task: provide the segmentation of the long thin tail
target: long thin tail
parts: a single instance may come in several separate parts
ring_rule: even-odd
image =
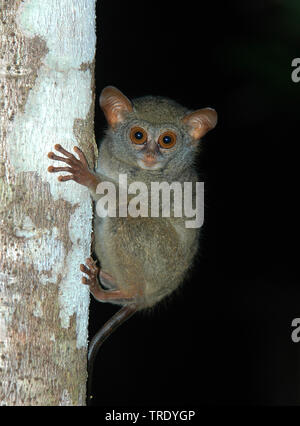
[[[98,351],[100,347],[103,343],[117,328],[134,314],[138,310],[137,305],[128,305],[124,306],[111,317],[94,336],[90,343],[88,353],[88,386],[87,391],[88,395],[87,404],[90,405],[92,397],[92,379],[94,364]]]

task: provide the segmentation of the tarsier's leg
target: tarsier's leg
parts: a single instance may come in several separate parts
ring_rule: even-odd
[[[80,265],[80,270],[89,276],[82,278],[82,283],[89,286],[90,291],[96,299],[103,302],[130,303],[136,300],[136,294],[129,294],[117,289],[117,286],[114,282],[112,277],[108,274],[100,270],[95,264],[92,258],[88,258],[86,261],[87,266],[83,264]],[[98,274],[100,277],[101,283],[103,282],[106,287],[110,288],[110,290],[105,290],[100,287],[98,280]]]
[[[100,281],[102,286],[106,289],[109,290],[117,290],[117,286],[112,276],[106,273],[101,269],[100,268],[99,277]]]

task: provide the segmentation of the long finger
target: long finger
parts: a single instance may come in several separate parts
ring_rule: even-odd
[[[81,162],[87,167],[88,167],[88,164],[84,154],[83,153],[76,145],[74,148],[74,150],[78,155],[80,159]]]
[[[74,175],[68,175],[64,176],[59,176],[58,179],[61,183],[63,181],[74,180]]]
[[[76,158],[73,154],[64,149],[60,144],[57,144],[54,146],[55,150],[56,150],[60,152],[65,155],[65,156],[69,158],[74,158],[72,159]]]
[[[62,161],[68,164],[70,164],[70,159],[68,158],[58,156],[52,152],[49,152],[48,154],[48,158],[52,159],[53,160]]]
[[[53,173],[57,172],[64,171],[72,172],[73,170],[72,168],[68,167],[59,167],[49,166],[48,168],[48,172]]]

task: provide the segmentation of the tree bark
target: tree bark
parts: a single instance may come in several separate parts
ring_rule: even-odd
[[[86,383],[86,358],[89,291],[81,282],[80,266],[90,254],[92,223],[92,205],[88,190],[71,181],[63,183],[57,182],[57,175],[48,173],[47,169],[52,163],[47,156],[57,142],[71,152],[76,144],[83,150],[92,167],[97,154],[93,130],[94,96],[95,14],[95,0],[12,0],[8,1],[0,0],[0,120],[0,294],[0,405],[85,405]]]

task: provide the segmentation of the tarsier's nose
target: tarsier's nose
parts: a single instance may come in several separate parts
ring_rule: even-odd
[[[145,156],[157,158],[156,157],[159,150],[158,145],[156,142],[157,141],[149,140],[147,144],[147,148],[145,154]]]
[[[156,155],[152,153],[149,152],[145,154],[144,159],[144,163],[148,165],[152,165],[156,163],[157,162]]]

